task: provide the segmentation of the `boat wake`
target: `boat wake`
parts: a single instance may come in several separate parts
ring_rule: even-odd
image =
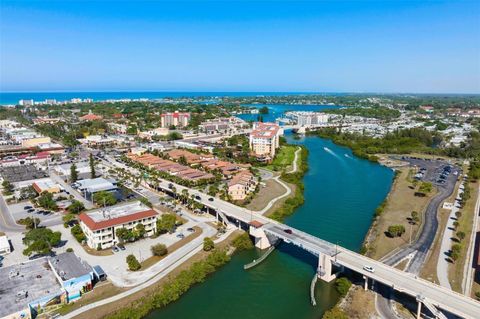
[[[344,154],[345,157],[347,158],[351,158],[348,154]]]
[[[327,147],[323,147],[324,150],[328,153],[338,158],[339,159],[341,159],[339,156],[330,149]]]

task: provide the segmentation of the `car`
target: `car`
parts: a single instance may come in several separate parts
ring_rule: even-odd
[[[119,248],[117,246],[113,246],[112,249],[113,252],[119,252]]]
[[[126,250],[125,246],[123,245],[117,245],[119,249],[123,251]]]
[[[375,269],[371,266],[366,265],[362,268],[365,270],[371,273],[374,273],[375,271]]]
[[[211,201],[214,201],[214,198],[211,197],[207,200]]]
[[[284,229],[284,232],[289,234],[293,234],[293,231],[290,229]]]
[[[182,238],[182,239],[186,236],[184,234],[180,233],[175,236],[178,238]]]
[[[24,206],[25,211],[26,210],[29,210],[33,208],[32,206]]]
[[[35,209],[33,208],[31,208],[26,211],[29,213],[31,213],[35,211]]]
[[[186,231],[191,232],[195,232],[195,229],[191,227],[190,227],[186,229],[188,230]]]
[[[168,186],[169,189],[172,189],[173,188],[173,184],[171,183],[169,183]]]
[[[201,200],[201,197],[197,195],[196,194],[195,199],[200,200]]]

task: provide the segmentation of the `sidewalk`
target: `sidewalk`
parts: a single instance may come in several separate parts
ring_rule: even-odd
[[[464,184],[463,181],[459,188],[454,204],[447,221],[446,226],[441,243],[440,252],[439,257],[437,263],[437,275],[440,285],[449,289],[451,289],[450,283],[448,277],[448,268],[450,264],[448,254],[451,249],[451,247],[454,243],[451,238],[456,238],[455,229],[453,223],[457,220],[455,213],[460,210],[459,200],[464,188]]]

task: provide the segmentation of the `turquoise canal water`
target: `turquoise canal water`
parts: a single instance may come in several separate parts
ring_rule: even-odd
[[[243,270],[243,265],[259,257],[260,251],[255,250],[236,254],[229,263],[211,276],[205,282],[194,287],[176,302],[163,309],[150,313],[149,319],[185,318],[202,319],[209,318],[250,319],[278,319],[282,318],[317,319],[337,302],[338,296],[332,285],[319,281],[316,288],[317,306],[313,307],[310,303],[309,289],[316,267],[317,262],[313,256],[287,244],[281,244],[262,264],[248,271]],[[296,141],[291,134],[287,133],[288,142],[304,145],[309,149],[309,170],[304,179],[305,189],[305,202],[285,223],[329,241],[358,251],[369,227],[374,210],[383,200],[390,190],[393,174],[390,169],[356,158],[349,149],[338,146],[329,141],[315,137],[305,137]]]

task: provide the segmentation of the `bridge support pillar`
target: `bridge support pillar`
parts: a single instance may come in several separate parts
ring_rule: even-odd
[[[256,247],[263,250],[264,249],[270,248],[272,245],[266,234],[262,228],[258,228],[251,225],[250,224],[249,231],[250,235],[255,238],[255,247]]]
[[[364,291],[367,291],[368,289],[368,278],[367,276],[363,276],[364,280],[365,280],[364,283]]]
[[[333,260],[331,256],[320,253],[319,256],[319,260],[318,265],[317,274],[320,279],[324,281],[329,282],[336,278],[336,275],[332,273],[332,262]]]
[[[421,319],[421,315],[422,303],[420,300],[417,300],[417,312],[416,317],[417,319]]]

